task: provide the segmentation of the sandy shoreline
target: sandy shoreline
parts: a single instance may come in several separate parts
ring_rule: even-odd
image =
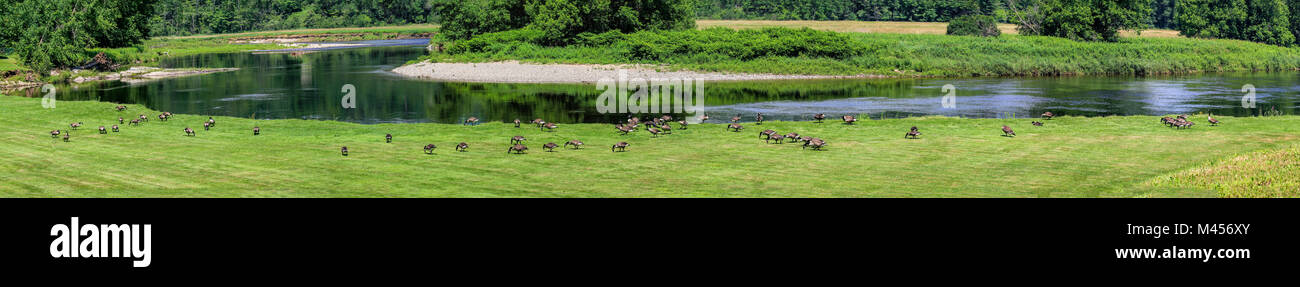
[[[128,70],[114,73],[107,73],[96,76],[84,77],[79,77],[72,80],[75,83],[81,83],[91,81],[118,80],[132,84],[137,83],[169,78],[173,78],[239,70],[236,68],[210,68],[188,69],[167,69],[152,67],[133,67]]]
[[[526,64],[515,61],[483,63],[432,63],[425,62],[401,66],[391,71],[397,74],[417,78],[458,82],[523,83],[595,83],[603,78],[616,79],[620,69],[626,70],[629,78],[695,79],[709,81],[742,81],[820,79],[877,78],[883,78],[887,76],[875,75],[835,76],[825,75],[792,75],[727,73],[680,71],[658,71],[644,66],[626,65],[543,64]]]

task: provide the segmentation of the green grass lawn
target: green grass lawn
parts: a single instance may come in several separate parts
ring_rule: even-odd
[[[934,117],[864,121],[852,126],[833,122],[768,122],[760,126],[748,122],[743,133],[726,132],[723,125],[701,124],[655,139],[643,130],[623,137],[606,124],[563,124],[553,133],[499,122],[468,126],[449,124],[386,124],[370,125],[314,120],[259,120],[219,117],[215,129],[203,132],[201,124],[208,116],[178,115],[169,122],[152,121],[137,127],[123,125],[121,133],[97,134],[96,127],[114,125],[117,117],[159,113],[134,104],[125,112],[113,111],[114,103],[61,101],[55,109],[42,109],[38,98],[0,96],[0,196],[11,197],[1148,197],[1221,196],[1213,185],[1151,184],[1155,180],[1239,155],[1294,148],[1300,131],[1300,117],[1222,118],[1224,125],[1210,128],[1199,115],[1197,126],[1187,130],[1168,129],[1150,116],[1089,118],[1063,117],[1047,121],[1046,127],[1031,127],[1029,119],[969,119]],[[830,143],[824,151],[801,150],[800,144],[765,144],[756,134],[766,128],[821,137]],[[67,143],[49,137],[48,132],[78,121],[86,123]],[[588,143],[582,150],[542,151],[544,142],[561,143],[576,138]],[[527,136],[530,152],[522,155],[506,154],[509,136]],[[915,141],[902,138],[910,126],[918,126],[925,135]],[[1019,137],[1002,137],[999,129],[1003,123],[1015,127]],[[621,140],[632,144],[627,152],[610,152],[609,146]],[[425,155],[420,147],[431,142],[439,147],[434,155]],[[453,152],[453,145],[463,141],[471,144],[468,152]],[[197,128],[197,137],[184,137],[183,127]],[[264,135],[251,136],[252,126],[261,126]],[[351,156],[339,156],[340,146],[350,147]],[[395,135],[394,144],[383,143],[386,132]]]
[[[0,57],[0,71],[8,71],[22,69],[17,63],[17,59],[10,56]]]

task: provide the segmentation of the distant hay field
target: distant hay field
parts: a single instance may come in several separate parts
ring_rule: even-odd
[[[913,34],[946,34],[947,22],[901,22],[879,21],[785,21],[763,20],[697,20],[697,26],[702,29],[713,27],[726,27],[740,29],[752,29],[768,27],[779,27],[798,28],[807,27],[815,29],[842,32],[874,33]],[[1178,31],[1161,29],[1143,30],[1141,37],[1179,37]],[[1005,34],[1018,34],[1013,24],[999,24],[999,29]],[[1135,36],[1132,31],[1121,31],[1123,36]]]

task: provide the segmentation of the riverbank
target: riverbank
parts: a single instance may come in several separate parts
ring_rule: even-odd
[[[1293,148],[1300,137],[1300,116],[1222,118],[1222,126],[1210,127],[1201,115],[1192,117],[1199,125],[1179,131],[1159,125],[1157,117],[1059,117],[1034,128],[1028,119],[971,119],[932,117],[862,121],[856,125],[804,122],[745,123],[744,132],[727,132],[721,124],[700,124],[656,138],[644,130],[620,136],[607,124],[562,124],[553,132],[495,122],[472,126],[453,124],[361,124],[308,120],[261,120],[216,116],[217,127],[209,131],[200,128],[205,115],[177,115],[169,122],[151,121],[138,126],[122,126],[119,133],[97,134],[95,127],[116,125],[116,118],[159,113],[134,104],[122,113],[114,111],[115,103],[60,101],[55,109],[42,109],[40,98],[0,97],[0,150],[1,196],[6,197],[1136,197],[1295,196],[1296,169],[1279,169],[1271,185],[1279,189],[1247,194],[1226,193],[1221,184],[1155,185],[1151,180],[1170,177],[1242,155]],[[817,136],[829,142],[824,151],[802,150],[799,143],[769,144],[755,136],[762,128]],[[525,135],[529,152],[522,155],[505,154],[510,136]],[[66,129],[71,121],[85,123],[67,142],[48,137],[49,130]],[[540,147],[546,142],[562,143],[577,138],[587,143],[581,150],[558,149],[550,153]],[[1256,184],[1249,169],[1232,174],[1223,184]],[[902,135],[912,125],[924,132],[920,139],[906,140]],[[622,140],[631,144],[626,152],[609,152],[609,146]],[[1014,126],[1018,137],[1001,137],[1000,126]],[[422,153],[422,146],[432,143],[439,147],[432,156]],[[452,147],[461,141],[470,144],[468,152],[455,152]],[[196,137],[186,137],[182,131],[186,126],[199,130]],[[339,156],[341,146],[349,147],[350,156]],[[262,128],[262,136],[252,136],[253,126]],[[393,143],[384,143],[384,134],[394,134]]]
[[[169,78],[174,78],[240,70],[237,68],[179,68],[167,69],[151,67],[133,67],[123,71],[117,72],[99,73],[89,76],[78,76],[70,81],[74,83],[82,83],[92,81],[119,80],[124,82],[133,83],[137,83]]]
[[[877,75],[852,75],[848,76],[828,75],[798,75],[703,72],[663,70],[655,69],[660,67],[644,65],[547,64],[526,64],[515,61],[482,63],[441,63],[423,62],[401,66],[391,71],[397,74],[417,78],[456,82],[527,83],[595,83],[602,79],[619,79],[619,71],[625,71],[628,79],[689,79],[709,81],[799,80],[866,78],[883,78]]]
[[[755,35],[775,34],[805,36],[813,33],[794,31],[741,29],[760,32],[727,32],[714,28],[700,31],[643,31],[631,34],[610,33],[574,40],[575,44],[564,46],[546,46],[531,42],[531,33],[512,31],[481,35],[482,41],[467,40],[452,44],[445,52],[431,54],[427,62],[450,63],[476,63],[514,61],[531,64],[617,65],[655,65],[667,70],[718,73],[839,76],[870,75],[901,77],[987,77],[1111,75],[1136,76],[1217,72],[1288,71],[1300,70],[1300,49],[1233,40],[1205,39],[1173,37],[1126,37],[1117,42],[1080,42],[1057,37],[1005,35],[997,38],[922,34],[840,33],[836,37],[806,36],[829,38],[841,43],[835,47],[852,46],[851,51],[833,51],[835,56],[815,56],[824,43],[808,47],[791,47],[778,36],[769,40],[752,40]]]

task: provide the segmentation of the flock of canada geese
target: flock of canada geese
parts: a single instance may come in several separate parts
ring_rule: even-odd
[[[623,123],[614,124],[617,132],[624,135],[644,129],[654,137],[673,134],[672,116],[664,115],[643,120],[639,117],[631,116]],[[823,139],[799,134],[794,132],[783,134],[771,129],[766,129],[757,134],[769,143],[803,142],[802,149],[820,150],[827,144]],[[1196,124],[1187,119],[1187,114],[1174,117],[1162,117],[1161,123],[1171,128],[1182,129],[1189,128]],[[529,148],[523,143],[528,139],[522,136],[515,136],[510,139],[510,146],[506,153],[524,154]],[[70,142],[71,130],[77,130],[83,125],[82,121],[69,124],[69,130],[63,131],[57,129],[50,132],[52,138],[62,137],[63,142]],[[118,117],[118,124],[137,126],[150,120],[149,116],[141,114],[128,122],[125,118]],[[543,131],[552,131],[559,127],[555,124],[539,118],[530,123]],[[738,114],[730,119],[730,124],[726,126],[727,131],[740,132],[745,128],[740,123],[742,116]],[[624,140],[611,146],[611,152],[624,152],[631,145]],[[579,149],[586,143],[575,139],[564,143],[563,148]],[[917,139],[921,134],[918,127],[913,126],[903,137],[907,139]],[[1017,133],[1011,128],[1003,124],[1001,130],[1006,137],[1014,137]],[[202,124],[205,131],[215,127],[217,121],[212,117]],[[840,118],[847,125],[852,125],[859,120],[849,114]],[[172,117],[172,113],[164,112],[156,116],[159,121],[166,122]],[[467,142],[461,142],[455,146],[455,151],[464,152],[470,147]],[[480,120],[476,117],[470,117],[463,122],[464,125],[477,125]],[[543,149],[551,151],[560,146],[552,141],[543,145]],[[814,122],[821,123],[826,119],[826,115],[819,113],[812,116]],[[431,154],[437,148],[434,144],[424,145],[424,153]],[[678,129],[686,130],[690,124],[684,120],[678,120]],[[196,136],[197,132],[189,127],[184,127],[185,136]],[[763,114],[759,113],[755,117],[755,125],[762,125],[764,118]],[[1044,112],[1040,117],[1046,121],[1056,116],[1051,112]],[[1217,126],[1220,122],[1211,116],[1206,117],[1211,126]],[[110,129],[100,125],[97,130],[101,134],[107,134]],[[385,143],[393,143],[393,134],[385,134]],[[342,156],[348,156],[348,148],[344,145],[340,150]],[[252,130],[254,136],[260,135],[260,127],[255,126]],[[516,128],[521,128],[522,122],[516,118],[513,122]],[[117,124],[111,126],[111,131],[115,133],[121,131]],[[125,111],[128,107],[119,105],[115,109],[119,112]],[[710,118],[707,114],[703,114],[698,118],[703,122]],[[1043,126],[1042,122],[1032,121],[1033,126]]]

